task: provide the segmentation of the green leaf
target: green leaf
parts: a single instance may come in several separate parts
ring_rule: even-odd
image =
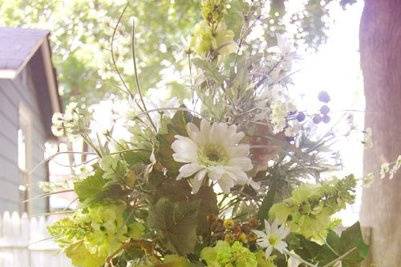
[[[150,158],[151,152],[146,150],[129,150],[131,151],[126,151],[122,153],[121,152],[121,156],[127,163],[130,169],[131,168],[138,164],[146,164],[150,163]]]
[[[63,248],[71,244],[71,243],[81,239],[84,237],[85,233],[83,230],[78,227],[75,221],[68,217],[66,217],[52,224],[47,228],[49,233],[59,245]]]
[[[66,256],[70,258],[74,266],[83,267],[98,267],[103,266],[103,265],[105,261],[105,257],[101,257],[96,254],[91,254],[87,249],[83,241],[81,241],[71,245],[65,249]]]
[[[288,196],[291,191],[291,186],[286,180],[281,178],[281,176],[277,174],[273,170],[266,176],[265,172],[258,172],[256,179],[262,179],[268,181],[269,189],[264,198],[258,210],[258,218],[262,223],[266,219],[268,219],[269,212],[273,205],[281,201]]]
[[[170,267],[168,266],[175,267],[187,267],[191,266],[187,259],[183,257],[181,257],[177,255],[167,255],[164,260],[163,265],[163,266]]]
[[[175,140],[175,135],[187,136],[186,127],[187,123],[194,118],[187,112],[183,111],[177,111],[167,126],[168,132],[164,134],[157,134],[156,138],[158,142],[158,147],[155,153],[156,160],[162,164],[163,166],[167,168],[169,176],[174,178],[178,175],[178,171],[181,166],[181,164],[175,161],[172,156],[173,152],[171,145]]]
[[[183,180],[177,180],[175,175],[171,177],[160,171],[154,169],[149,176],[149,191],[151,192],[149,195],[149,199],[151,203],[155,203],[162,198],[166,198],[174,202],[183,201],[188,200],[191,196],[191,188],[187,181]]]
[[[367,257],[368,251],[368,246],[363,242],[362,235],[359,223],[355,223],[354,225],[348,228],[339,236],[333,231],[329,231],[327,235],[326,244],[320,245],[307,239],[300,235],[295,234],[291,234],[288,239],[289,249],[294,251],[304,259],[315,263],[319,263],[319,267],[333,262],[341,257],[342,267],[353,267],[360,266],[362,261]]]
[[[167,248],[173,252],[181,255],[185,255],[193,252],[196,244],[197,238],[196,234],[199,202],[182,202],[174,203],[165,198],[161,198],[155,205],[151,207],[149,214],[149,224],[156,229],[165,243]]]
[[[221,74],[220,73],[216,65],[205,60],[203,60],[199,58],[194,58],[193,60],[192,58],[192,63],[197,67],[203,70],[204,71],[206,76],[211,78],[218,84],[222,84],[224,81],[225,80],[223,75]]]
[[[208,234],[209,230],[209,225],[207,220],[207,216],[210,215],[218,215],[217,197],[215,193],[211,187],[206,186],[202,186],[196,195],[192,196],[195,200],[199,200],[200,204],[200,206],[198,212],[198,233],[203,234]]]
[[[342,262],[344,267],[352,267],[359,263],[368,256],[369,246],[364,243],[361,230],[360,223],[358,222],[353,225],[342,232],[341,237],[341,251],[343,254],[352,249],[356,247],[356,250],[347,256]]]
[[[74,190],[78,196],[78,198],[81,203],[86,201],[90,201],[96,198],[97,195],[102,192],[103,188],[106,183],[106,182],[102,177],[103,173],[104,172],[98,169],[96,171],[93,175],[86,178],[85,179],[74,182]]]

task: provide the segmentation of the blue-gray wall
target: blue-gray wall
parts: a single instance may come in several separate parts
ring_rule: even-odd
[[[46,132],[41,117],[38,100],[31,78],[29,66],[13,80],[8,80],[0,79],[0,212],[6,210],[15,211],[20,211],[20,193],[17,187],[24,182],[18,167],[18,138],[17,133],[19,128],[19,106],[21,102],[30,110],[32,121],[31,125],[32,155],[32,167],[43,161],[44,157],[44,146],[46,139]],[[47,165],[45,164],[38,167],[31,177],[32,181],[31,195],[34,196],[40,194],[38,186],[39,181],[47,180]],[[45,212],[47,208],[47,200],[42,198],[31,201],[31,208],[32,214],[39,214]]]

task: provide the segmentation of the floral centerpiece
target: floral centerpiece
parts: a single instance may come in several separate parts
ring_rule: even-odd
[[[140,85],[140,77],[136,70],[135,46],[133,44],[136,89],[122,88],[130,96],[127,125],[132,137],[128,140],[116,140],[109,131],[100,138],[100,133],[90,133],[91,114],[86,107],[74,104],[68,105],[65,114],[54,115],[54,133],[71,137],[80,136],[87,142],[95,156],[88,171],[73,180],[72,187],[79,201],[78,208],[49,227],[49,232],[75,265],[84,267],[107,266],[226,266],[252,267],[275,266],[359,266],[367,254],[367,247],[363,241],[359,224],[343,229],[338,219],[333,219],[333,215],[354,201],[356,180],[352,175],[341,178],[323,178],[322,173],[335,170],[338,166],[336,157],[326,145],[334,137],[330,133],[317,138],[319,125],[329,122],[328,94],[323,92],[318,96],[324,107],[317,114],[310,114],[297,110],[285,86],[290,82],[291,64],[295,54],[291,46],[282,35],[267,35],[257,39],[251,38],[253,27],[263,19],[262,5],[243,1],[203,0],[201,6],[202,20],[194,28],[189,47],[186,51],[190,71],[188,86],[192,93],[191,99],[178,104],[170,104],[150,109],[149,99],[144,98]],[[238,9],[247,16],[238,16]]]

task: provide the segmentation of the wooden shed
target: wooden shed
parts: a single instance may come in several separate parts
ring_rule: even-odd
[[[61,107],[57,87],[57,81],[51,58],[51,52],[48,39],[49,32],[44,30],[0,27],[0,211],[8,210],[13,211],[27,212],[31,214],[38,214],[48,210],[48,200],[44,198],[26,202],[30,198],[39,194],[38,182],[48,180],[48,168],[47,164],[38,165],[44,161],[45,143],[55,138],[51,132],[51,120],[53,112],[61,112]]]

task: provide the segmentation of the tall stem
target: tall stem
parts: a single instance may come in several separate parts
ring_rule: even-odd
[[[144,101],[143,96],[139,82],[137,67],[136,61],[135,42],[135,22],[133,19],[132,28],[132,54],[133,58],[134,70],[135,80],[139,96],[144,110],[147,111],[146,105]],[[149,121],[156,133],[157,129],[155,125],[148,112],[146,114]]]

